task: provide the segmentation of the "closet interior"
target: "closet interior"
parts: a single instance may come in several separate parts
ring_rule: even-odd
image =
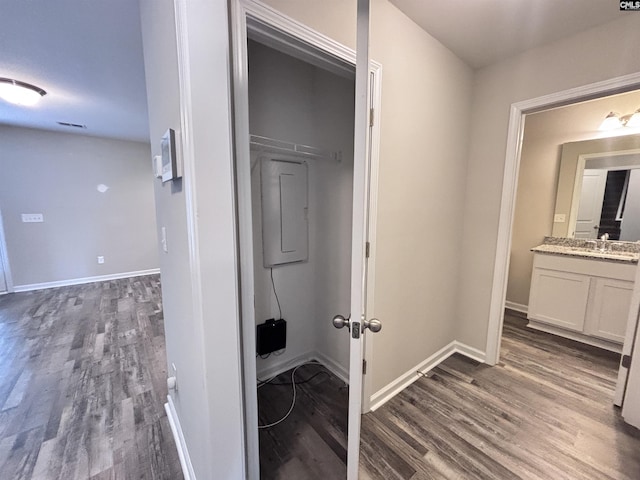
[[[331,325],[335,314],[348,315],[350,309],[354,112],[354,70],[333,68],[316,59],[313,64],[298,55],[293,56],[255,39],[249,39],[248,46],[249,123],[251,135],[252,222],[253,228],[257,387],[258,391],[261,469],[263,479],[310,469],[344,475],[346,459],[348,396],[349,335]]]

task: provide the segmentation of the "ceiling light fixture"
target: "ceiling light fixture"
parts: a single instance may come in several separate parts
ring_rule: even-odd
[[[624,127],[631,127],[633,128],[640,127],[640,108],[633,113],[634,114],[621,115],[615,112],[610,112],[605,118],[598,129],[602,131],[612,130]]]
[[[0,97],[6,101],[14,104],[26,106],[31,106],[37,103],[42,96],[46,95],[46,91],[36,86],[20,81],[7,78],[0,78]]]

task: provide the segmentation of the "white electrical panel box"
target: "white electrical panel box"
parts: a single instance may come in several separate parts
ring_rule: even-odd
[[[276,158],[262,158],[261,165],[262,226],[264,266],[269,267],[289,263],[306,261],[308,257],[308,167],[304,161],[285,160]]]

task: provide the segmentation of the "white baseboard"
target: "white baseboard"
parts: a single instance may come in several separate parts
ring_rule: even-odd
[[[470,346],[458,341],[454,341],[454,353],[459,353],[471,359],[481,363],[485,363],[486,359],[486,353],[480,350]]]
[[[161,269],[157,268],[156,269],[152,269],[96,276],[40,283],[33,284],[19,285],[14,286],[14,292],[22,292],[46,289],[67,286],[98,282],[126,278],[148,275],[159,274]]]
[[[334,360],[325,355],[318,352],[314,353],[315,358],[337,377],[339,378],[348,385],[349,383],[349,374],[348,370]]]
[[[185,480],[196,480],[196,478],[190,458],[177,413],[172,399],[170,395],[167,396],[168,402],[164,405],[178,452],[183,474]]]
[[[432,369],[454,353],[455,353],[455,341],[453,341],[417,365],[406,372],[371,396],[371,404],[370,402],[371,411],[374,411],[385,403],[401,391],[420,378],[416,371],[426,372]]]
[[[316,359],[315,352],[306,352],[282,362],[271,365],[270,367],[257,370],[256,375],[259,379],[265,380],[273,377],[285,372],[294,367],[306,362],[311,361]]]
[[[526,315],[528,312],[528,306],[526,305],[513,302],[507,300],[506,302],[505,300],[505,308],[518,312],[522,313]]]
[[[374,411],[383,405],[392,398],[421,377],[418,373],[418,371],[424,374],[430,371],[455,353],[459,353],[484,364],[486,353],[457,341],[453,341],[417,365],[371,396],[370,410]]]
[[[317,361],[326,367],[331,372],[347,384],[348,384],[348,370],[347,370],[332,359],[327,356],[316,351],[311,351],[302,354],[290,359],[261,370],[257,371],[257,377],[263,380],[271,378],[287,371],[297,366],[310,361]]]

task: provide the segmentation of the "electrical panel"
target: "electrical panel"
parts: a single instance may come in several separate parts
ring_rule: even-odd
[[[262,158],[261,169],[262,225],[264,266],[267,268],[288,263],[307,261],[308,257],[308,168],[306,162],[274,158]]]

